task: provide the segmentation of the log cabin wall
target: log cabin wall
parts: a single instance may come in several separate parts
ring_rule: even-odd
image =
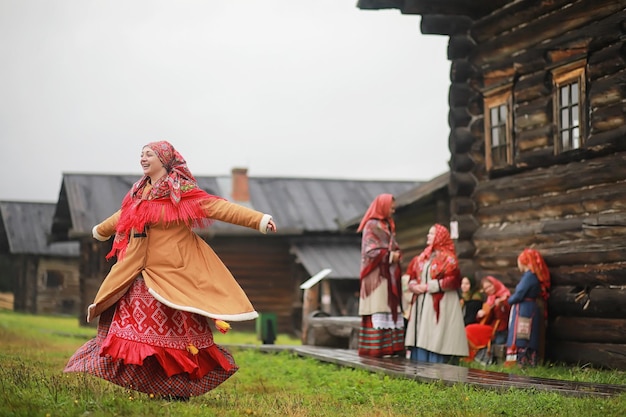
[[[78,314],[80,305],[79,286],[79,267],[77,258],[66,258],[40,257],[37,269],[36,301],[38,314],[53,314],[74,315]]]
[[[80,253],[79,274],[80,306],[78,314],[79,323],[83,325],[87,325],[86,318],[87,308],[93,301],[102,282],[112,267],[115,263],[115,258],[107,262],[106,257],[112,247],[113,239],[103,242],[97,241],[90,237],[85,237],[80,239]],[[98,320],[97,319],[88,324],[91,326],[97,326]]]
[[[626,369],[626,198],[626,148],[624,116],[626,97],[625,1],[590,1],[515,2],[473,22],[467,33],[450,36],[449,55],[451,60],[450,117],[451,176],[450,180],[451,218],[459,223],[458,247],[466,248],[459,253],[462,262],[471,262],[478,278],[490,274],[502,279],[510,288],[514,287],[520,275],[516,268],[516,256],[526,247],[534,247],[543,254],[552,274],[547,353],[549,360]],[[554,139],[556,122],[553,107],[553,69],[581,59],[585,61],[585,90],[586,109],[583,121],[583,147],[567,152],[557,152]],[[510,85],[512,90],[513,157],[509,166],[487,170],[483,106],[484,90],[497,85]]]
[[[217,236],[207,239],[207,242],[228,268],[249,298],[258,313],[276,313],[278,333],[294,333],[294,307],[294,259],[290,254],[288,241],[280,237],[270,236],[251,236]],[[256,321],[232,322],[233,329],[246,330],[255,330]]]
[[[12,257],[13,269],[16,285],[14,291],[14,310],[18,312],[37,314],[37,289],[36,276],[38,256],[32,255],[16,255]]]

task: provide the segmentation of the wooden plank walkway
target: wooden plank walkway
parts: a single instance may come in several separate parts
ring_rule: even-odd
[[[311,357],[321,361],[358,369],[362,369],[372,372],[380,372],[395,377],[410,379],[425,383],[440,382],[450,386],[461,383],[474,385],[486,389],[506,390],[510,388],[528,389],[555,392],[565,395],[581,397],[585,396],[608,397],[626,393],[626,385],[600,384],[533,377],[444,364],[422,363],[416,363],[400,357],[386,358],[367,358],[358,356],[357,351],[349,349],[338,349],[307,345],[299,346],[264,345],[230,345],[239,348],[250,348],[268,352],[289,351],[303,357]]]

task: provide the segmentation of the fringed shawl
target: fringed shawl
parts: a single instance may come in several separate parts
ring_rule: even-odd
[[[116,234],[112,249],[107,255],[106,260],[116,255],[119,262],[123,257],[129,242],[131,232],[144,233],[149,225],[162,221],[166,224],[182,222],[191,227],[208,227],[212,222],[203,208],[203,202],[219,197],[209,194],[198,188],[197,181],[188,168],[186,162],[180,153],[167,141],[150,142],[145,146],[154,151],[168,173],[157,180],[154,184],[150,184],[150,177],[145,176],[135,183],[125,197],[121,206],[121,214],[116,229]]]
[[[423,269],[429,266],[431,279],[437,280],[453,276],[460,282],[460,272],[458,268],[458,263],[453,242],[447,229],[444,225],[434,224],[435,234],[432,243],[419,255],[409,264],[408,274],[420,284]],[[433,300],[433,304],[437,319],[439,318],[440,302],[444,295],[443,292],[432,293]]]

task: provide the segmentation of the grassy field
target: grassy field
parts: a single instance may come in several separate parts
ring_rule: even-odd
[[[95,334],[95,329],[79,327],[76,319],[25,315],[0,310],[0,416],[44,417],[101,416],[179,416],[185,417],[208,416],[366,416],[370,417],[427,416],[623,416],[626,409],[626,394],[608,399],[567,397],[554,393],[511,389],[504,392],[482,390],[468,385],[447,386],[414,382],[322,363],[288,353],[266,354],[251,350],[231,350],[241,368],[235,375],[213,391],[184,403],[167,401],[125,389],[88,375],[63,373],[62,369],[74,350]],[[513,371],[529,375],[601,383],[626,384],[626,373],[596,370],[588,367],[548,366],[534,369]],[[216,341],[221,344],[259,344],[255,334],[232,331],[226,335],[216,334]],[[279,334],[276,344],[298,344],[298,340]]]

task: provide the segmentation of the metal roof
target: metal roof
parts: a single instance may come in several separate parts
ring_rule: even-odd
[[[49,244],[50,231],[55,207],[55,203],[18,202],[1,201],[0,206],[0,252],[12,254],[23,254],[68,257],[77,257],[79,253],[79,242],[60,242]]]
[[[341,179],[285,178],[248,177],[250,200],[248,205],[259,211],[271,214],[277,223],[279,234],[299,234],[305,232],[317,232],[338,231],[343,222],[365,212],[372,200],[380,193],[402,194],[420,184],[416,181],[345,180]],[[122,199],[139,176],[94,174],[64,174],[52,230],[54,240],[61,240],[81,236],[91,235],[91,228],[119,209]],[[196,177],[200,187],[209,193],[229,198],[232,190],[223,188],[231,184],[230,177]],[[233,233],[242,232],[241,227],[217,222],[211,228],[212,233]]]
[[[360,235],[353,238],[347,239],[339,239],[335,238],[325,239],[304,239],[298,242],[294,242],[291,247],[291,252],[297,257],[308,273],[312,276],[327,268],[332,269],[325,279],[359,279],[360,273],[361,252],[360,251]]]

